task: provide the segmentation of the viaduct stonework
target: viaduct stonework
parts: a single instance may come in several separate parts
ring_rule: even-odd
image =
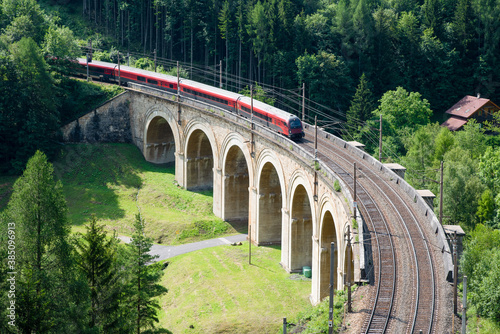
[[[281,244],[281,265],[287,272],[300,272],[305,265],[312,268],[311,302],[315,304],[328,295],[330,264],[330,243],[335,242],[336,275],[334,286],[342,290],[348,266],[346,262],[348,251],[353,262],[351,273],[354,282],[363,278],[368,257],[363,242],[363,223],[360,216],[356,217],[358,224],[353,224],[352,214],[353,200],[346,186],[339,177],[325,169],[320,169],[315,187],[315,172],[318,168],[310,154],[303,152],[298,145],[284,137],[257,126],[252,126],[251,121],[200,102],[184,99],[178,102],[176,95],[132,84],[130,89],[96,110],[63,128],[65,140],[91,142],[99,141],[132,142],[141,150],[146,160],[156,164],[175,163],[175,178],[179,185],[189,190],[213,189],[213,212],[219,217],[227,221],[247,221],[251,228],[251,242],[257,245]],[[345,235],[348,224],[355,228],[359,241],[348,250]]]

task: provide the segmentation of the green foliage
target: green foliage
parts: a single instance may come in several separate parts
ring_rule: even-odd
[[[270,105],[273,106],[275,102],[275,100],[274,99],[267,96],[264,90],[261,86],[256,83],[253,87],[254,92],[253,93],[253,98],[260,101]],[[250,89],[247,85],[243,90],[239,92],[241,94],[246,96],[251,97],[251,94]]]
[[[3,145],[10,145],[14,150],[10,151],[9,167],[18,172],[21,171],[27,160],[38,149],[45,151],[49,154],[53,152],[53,140],[59,125],[56,99],[54,85],[54,81],[42,56],[40,50],[31,38],[24,38],[10,47],[11,59],[16,78],[24,88],[18,92],[11,90],[16,89],[15,85],[5,87],[4,93],[8,100],[6,113],[10,113],[8,124],[16,130],[17,134],[5,141]]]
[[[480,200],[479,198],[478,206],[476,214],[481,224],[485,224],[486,222],[491,221],[494,217],[495,205],[494,198],[493,198],[491,190],[487,189],[482,193]]]
[[[296,59],[297,74],[300,84],[305,81],[309,97],[317,102],[330,107],[341,110],[346,109],[348,102],[348,96],[352,96],[353,89],[351,80],[348,75],[348,69],[342,58],[334,54],[322,51],[317,54],[304,54]]]
[[[477,123],[473,118],[464,125],[462,131],[458,131],[455,135],[455,142],[457,146],[462,148],[474,159],[478,158],[485,153],[487,146],[487,139],[481,124]]]
[[[459,224],[467,230],[475,228],[476,220],[477,204],[485,188],[477,174],[477,162],[471,158],[469,152],[465,151],[459,147],[455,147],[447,153],[444,157],[445,164],[444,165],[444,215],[450,217],[450,221],[455,224]]]
[[[478,171],[479,169],[479,175],[482,181],[495,195],[500,193],[500,150],[488,147],[483,155],[480,157],[479,162]]]
[[[372,113],[375,118],[382,114],[383,119],[387,122],[394,133],[401,133],[402,130],[406,128],[414,128],[420,125],[426,125],[429,121],[432,114],[429,103],[426,99],[422,99],[420,93],[416,92],[412,92],[408,93],[404,88],[399,87],[395,90],[386,92],[381,98],[379,107]]]
[[[120,280],[123,276],[122,269],[117,266],[116,241],[114,238],[108,238],[103,225],[98,225],[94,214],[91,221],[87,227],[87,232],[83,235],[78,233],[74,241],[76,263],[82,273],[86,278],[89,289],[90,308],[89,313],[89,328],[98,328],[107,333],[115,332],[118,329],[125,323],[120,317],[121,298],[122,288]]]
[[[338,180],[336,180],[335,179],[334,184],[333,186],[335,191],[340,192],[341,190],[341,188]]]
[[[300,332],[305,334],[310,333],[310,334],[317,333],[328,333],[329,309],[329,298],[325,298],[318,306],[311,306],[297,316],[296,319],[289,320],[287,321],[293,323],[297,326],[302,326],[306,328]],[[338,331],[342,323],[344,308],[344,304],[346,300],[345,292],[341,290],[335,292],[333,307],[333,322],[334,332]],[[292,333],[294,326],[288,325],[287,327]]]
[[[74,36],[72,31],[67,27],[61,26],[63,27],[51,25],[48,29],[44,39],[43,45],[43,49],[45,53],[49,56],[56,57],[62,59],[73,59],[77,58],[80,54],[80,50],[77,44]]]
[[[479,316],[488,317],[497,322],[500,317],[500,295],[497,287],[497,283],[500,278],[500,230],[494,230],[488,227],[479,224],[471,234],[467,242],[461,261],[461,267],[463,272],[468,278],[468,297],[470,301],[476,308]]]
[[[153,68],[154,70],[154,62],[147,58],[140,58],[135,62],[134,66],[140,69],[149,69]]]
[[[20,331],[25,332],[35,331],[40,332],[54,331],[59,332],[71,332],[83,318],[78,319],[73,312],[75,308],[84,304],[85,300],[80,299],[69,302],[75,297],[73,289],[78,287],[78,279],[74,273],[70,248],[68,241],[69,231],[69,223],[66,216],[67,210],[66,203],[62,194],[61,183],[54,180],[53,168],[43,153],[37,151],[29,161],[23,174],[14,184],[14,190],[7,209],[7,221],[15,223],[16,235],[16,300],[16,324]]]
[[[436,179],[437,174],[436,174],[435,170],[425,170],[432,166],[438,166],[440,162],[435,160],[435,141],[436,136],[441,130],[438,124],[428,124],[417,129],[405,143],[407,153],[403,160],[404,164],[408,170],[408,181],[416,187],[425,187],[429,182],[429,180]]]
[[[202,237],[202,239],[211,239],[221,235],[227,232],[229,228],[229,224],[227,222],[220,220],[204,220],[200,221],[195,221],[191,227],[188,227],[180,232],[177,238],[180,241],[184,241],[193,237]]]
[[[123,92],[123,88],[113,85],[104,85],[61,76],[57,82],[59,106],[60,118],[61,124],[66,124],[86,114],[115,96]]]
[[[442,127],[439,132],[435,138],[435,142],[434,159],[436,161],[442,161],[446,153],[454,146],[455,142],[454,136],[450,130],[446,127]]]
[[[134,233],[129,247],[130,251],[130,271],[131,269],[129,288],[129,306],[130,316],[133,320],[135,330],[138,334],[144,329],[152,329],[159,322],[157,313],[160,308],[157,298],[168,291],[166,288],[159,284],[163,273],[160,263],[151,263],[156,257],[149,254],[152,244],[151,239],[144,236],[144,222],[138,213],[134,227]]]
[[[350,107],[346,114],[347,120],[348,125],[350,126],[349,130],[356,130],[360,127],[362,127],[364,122],[370,118],[374,109],[375,109],[373,96],[371,91],[365,74],[360,77],[360,81]]]

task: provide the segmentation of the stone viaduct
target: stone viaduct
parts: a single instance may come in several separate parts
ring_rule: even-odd
[[[158,164],[175,163],[175,178],[179,185],[189,190],[213,189],[213,213],[226,221],[243,221],[249,224],[251,242],[256,245],[281,244],[281,266],[288,272],[300,272],[304,266],[312,267],[311,302],[315,304],[328,295],[330,266],[330,244],[335,241],[335,287],[342,290],[347,269],[347,253],[351,251],[351,276],[354,281],[359,281],[365,268],[365,252],[362,240],[363,235],[361,218],[357,217],[359,243],[348,250],[345,234],[348,225],[352,223],[352,197],[343,182],[333,173],[320,172],[315,189],[314,171],[316,167],[313,158],[293,142],[264,128],[252,125],[250,121],[209,105],[186,99],[179,102],[174,94],[132,84],[130,89],[95,111],[66,126],[63,131],[66,141],[118,141],[133,142],[142,152],[146,160]],[[340,187],[334,185],[337,180]]]

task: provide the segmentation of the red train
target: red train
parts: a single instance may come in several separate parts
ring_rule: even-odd
[[[251,98],[242,95],[187,79],[182,79],[177,82],[177,77],[120,65],[120,74],[118,74],[118,65],[99,61],[93,61],[88,63],[89,69],[89,76],[97,80],[113,82],[118,82],[118,75],[122,83],[133,82],[154,87],[211,104],[238,114],[247,118],[251,118]],[[274,107],[254,99],[253,104],[253,120],[265,126],[294,140],[300,139],[304,137],[304,133],[301,120],[296,116]],[[80,66],[78,71],[80,75],[86,75],[86,69],[87,63],[85,59],[78,59]]]

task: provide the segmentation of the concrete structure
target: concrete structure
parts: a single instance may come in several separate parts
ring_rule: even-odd
[[[429,206],[433,211],[434,208],[434,200],[436,197],[430,190],[426,189],[422,190],[417,190],[417,192],[424,200]]]
[[[226,221],[246,221],[251,227],[250,241],[257,245],[281,244],[281,265],[287,272],[300,272],[304,266],[312,266],[311,302],[315,304],[328,295],[330,264],[330,243],[335,242],[335,289],[342,289],[348,265],[346,261],[349,251],[353,262],[351,273],[354,281],[362,281],[362,273],[371,268],[365,268],[365,250],[363,244],[363,223],[360,216],[356,217],[358,229],[351,229],[360,241],[348,250],[345,234],[351,221],[353,200],[343,181],[320,161],[319,166],[315,166],[314,157],[286,138],[265,128],[251,124],[249,120],[206,104],[186,99],[179,101],[173,94],[132,84],[132,89],[93,112],[94,116],[84,117],[62,128],[65,140],[90,141],[91,133],[87,136],[74,136],[77,132],[91,127],[93,117],[98,117],[103,125],[99,131],[118,131],[122,136],[115,136],[115,140],[132,142],[141,150],[146,160],[159,164],[170,163],[175,164],[175,178],[178,184],[188,189],[213,189],[213,212]],[[352,150],[352,154],[369,161],[410,195],[421,208],[427,207],[420,196],[405,181],[364,152],[323,131],[319,131],[318,135],[328,139],[335,145]],[[123,124],[119,127],[108,120],[117,108],[121,108]],[[333,185],[337,180],[342,189],[336,192]],[[445,249],[447,245],[445,240],[441,246]],[[433,227],[435,216],[430,217]],[[445,263],[445,270],[450,266]]]

